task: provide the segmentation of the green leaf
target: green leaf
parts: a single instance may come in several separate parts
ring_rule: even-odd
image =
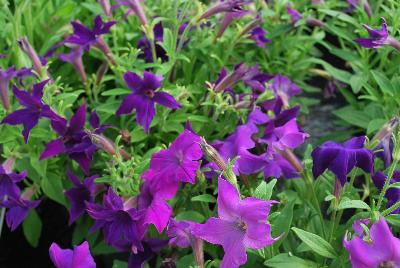
[[[350,79],[350,83],[353,93],[356,94],[360,91],[366,79],[364,75],[358,74],[356,75],[352,75]]]
[[[340,210],[351,208],[365,209],[370,210],[370,207],[364,202],[360,200],[351,200],[345,199],[341,201],[338,207],[339,211]]]
[[[384,119],[374,119],[370,121],[367,128],[367,133],[368,135],[375,132],[381,128],[386,122],[386,120]]]
[[[37,247],[39,242],[40,237],[42,228],[42,222],[35,209],[32,209],[29,213],[27,217],[25,219],[22,224],[23,230],[23,232],[27,240],[32,247]]]
[[[209,194],[203,194],[201,195],[195,196],[191,198],[191,201],[203,202],[208,203],[214,203],[216,202],[216,198],[213,196]]]
[[[264,181],[262,181],[258,187],[255,190],[254,196],[260,199],[266,200],[270,200],[270,197],[271,199],[273,189],[277,181],[277,179],[272,179],[268,184]]]
[[[324,257],[331,258],[336,258],[337,255],[335,251],[329,243],[318,235],[311,233],[295,227],[290,228],[293,230],[298,237],[316,253]]]
[[[108,90],[101,93],[102,96],[117,96],[124,95],[132,93],[132,91],[124,88],[116,88],[114,89]]]
[[[126,262],[124,262],[119,260],[115,260],[114,259],[112,268],[126,268],[128,267],[128,263]]]
[[[51,174],[49,173],[47,177],[43,178],[41,181],[41,187],[46,196],[64,206],[67,207],[67,203],[64,194],[64,189],[62,183],[61,178],[55,175],[56,174]]]
[[[383,93],[385,93],[393,97],[394,95],[394,90],[390,80],[382,73],[378,71],[372,70],[371,72],[373,76]]]
[[[318,266],[316,263],[306,260],[300,258],[287,253],[281,253],[283,254],[279,254],[264,262],[265,265],[269,267],[276,268],[295,268],[293,267],[300,268],[317,268]]]
[[[184,211],[180,213],[175,217],[177,221],[188,220],[194,221],[199,223],[204,221],[205,217],[203,215],[196,211]]]
[[[368,126],[369,121],[371,120],[370,116],[366,113],[362,111],[359,111],[354,108],[350,106],[345,107],[341,108],[333,112],[336,116],[350,124],[366,129]]]
[[[288,234],[292,223],[293,215],[293,211],[295,203],[295,199],[287,204],[286,205],[281,211],[279,215],[277,217],[272,223],[272,236],[275,237],[282,235],[282,238],[275,243],[274,247],[278,248]]]

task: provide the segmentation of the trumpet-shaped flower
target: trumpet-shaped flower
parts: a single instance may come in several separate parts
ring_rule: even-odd
[[[50,246],[49,251],[50,257],[54,265],[58,268],[96,268],[96,265],[92,256],[91,255],[88,242],[84,241],[81,245],[75,246],[73,250],[69,249],[61,249],[58,244],[54,243]]]

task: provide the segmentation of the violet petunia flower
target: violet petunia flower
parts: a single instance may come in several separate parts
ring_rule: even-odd
[[[147,26],[148,22],[141,3],[140,0],[117,0],[117,2],[119,5],[123,5],[128,6],[130,10],[134,12],[138,18],[142,26]]]
[[[65,191],[65,194],[71,205],[69,216],[69,223],[70,225],[79,217],[85,212],[86,206],[85,202],[93,203],[95,195],[96,189],[96,185],[93,181],[99,176],[93,176],[85,178],[82,183],[77,176],[68,170],[67,175],[71,182],[73,183],[74,187],[70,189]]]
[[[81,47],[86,50],[89,50],[91,46],[98,48],[107,58],[113,65],[117,65],[113,57],[110,49],[106,43],[101,36],[102,35],[109,33],[110,29],[117,22],[115,21],[103,22],[103,21],[100,15],[97,15],[94,20],[94,25],[92,30],[81,24],[80,22],[76,21],[71,22],[72,26],[73,26],[74,32],[72,36],[65,40],[65,43],[75,44]]]
[[[177,109],[182,106],[177,102],[173,96],[165,92],[156,90],[161,87],[162,77],[146,71],[144,71],[143,78],[132,72],[126,72],[124,75],[124,79],[128,87],[133,93],[125,97],[121,104],[116,112],[117,117],[118,116],[131,113],[134,108],[136,111],[136,121],[143,127],[145,132],[148,133],[150,126],[155,114],[155,102],[171,109]]]
[[[157,43],[159,42],[163,42],[163,26],[161,22],[160,22],[155,25],[153,29],[154,41],[156,53],[157,58],[161,58],[162,62],[169,60],[165,50]],[[139,49],[143,52],[139,55],[139,58],[143,58],[147,63],[153,62],[153,58],[151,45],[150,40],[145,36],[147,35],[143,35],[139,40],[137,45]]]
[[[88,175],[92,158],[97,148],[92,142],[90,138],[84,130],[86,111],[86,105],[82,105],[71,118],[69,123],[64,119],[60,121],[52,121],[52,127],[60,137],[51,141],[47,144],[45,149],[40,156],[40,161],[63,153],[69,156],[72,160],[76,161],[84,172]]]
[[[165,200],[170,199],[176,194],[161,189],[154,179],[146,181],[142,186],[140,194],[138,198],[138,209],[144,214],[139,221],[139,225],[146,229],[149,224],[154,225],[159,233],[162,233],[167,225],[170,218],[172,214],[172,209]]]
[[[393,187],[387,190],[385,196],[388,200],[387,205],[388,208],[400,201],[400,189],[396,187],[397,188]],[[381,192],[383,188],[387,177],[381,172],[376,172],[372,177],[372,179],[375,185],[379,190]],[[392,178],[389,183],[392,184],[400,182],[400,171],[394,171]],[[400,208],[399,208],[395,210],[390,213],[396,214],[400,214]]]
[[[288,107],[289,105],[289,101],[292,97],[301,93],[301,89],[293,82],[287,77],[282,75],[278,74],[272,80],[270,87],[276,97],[278,97],[278,96],[282,99],[284,106]]]
[[[91,231],[95,231],[102,228],[105,237],[105,241],[110,245],[122,251],[126,251],[137,252],[137,250],[144,251],[141,242],[140,242],[143,237],[144,233],[140,231],[142,227],[138,225],[138,221],[142,215],[134,208],[126,207],[121,199],[110,186],[107,193],[103,197],[103,205],[86,202],[86,209],[89,215],[96,221],[95,225],[91,228]]]
[[[84,67],[82,59],[83,52],[83,48],[81,46],[77,46],[79,47],[73,49],[68,53],[63,54],[59,54],[58,57],[62,61],[70,63],[78,73],[82,82],[82,83],[86,83],[87,79],[86,73]]]
[[[164,189],[165,194],[169,197],[168,199],[172,198],[175,195],[179,182],[185,182],[193,184],[195,183],[196,174],[198,167],[198,161],[202,156],[202,152],[198,143],[200,142],[200,137],[189,130],[184,130],[184,132],[178,136],[168,149],[160,151],[152,156],[149,170],[145,172],[141,177],[147,181],[150,180],[156,180],[158,185],[158,190]]]
[[[84,241],[81,245],[75,246],[73,250],[69,249],[61,249],[56,243],[52,243],[49,250],[50,257],[54,265],[58,268],[96,268],[96,263],[91,255],[88,242]]]
[[[179,221],[179,222],[173,219],[171,219],[168,226],[167,235],[169,238],[169,246],[176,246],[181,248],[185,248],[190,247],[193,242],[196,238],[193,236],[192,231],[196,223],[195,223],[191,221]]]
[[[30,132],[32,128],[36,126],[40,118],[44,117],[49,119],[53,122],[62,120],[62,118],[58,115],[47,105],[42,101],[43,91],[44,86],[48,83],[49,79],[41,82],[34,85],[31,94],[25,91],[19,90],[14,84],[13,89],[14,95],[22,106],[24,106],[24,108],[13,112],[4,118],[1,123],[3,124],[16,125],[21,124],[25,127],[22,132],[24,138],[24,142],[27,143]]]
[[[255,42],[258,47],[265,48],[267,44],[271,42],[272,41],[264,36],[268,33],[260,26],[259,27],[255,27],[251,32],[250,34],[250,38],[255,41]]]
[[[277,201],[266,201],[251,197],[241,200],[240,195],[236,188],[227,181],[220,177],[218,180],[218,218],[213,217],[208,219],[204,224],[198,224],[193,227],[193,234],[198,237],[211,243],[220,245],[224,248],[225,254],[221,263],[221,268],[234,268],[246,263],[247,259],[246,248],[256,249],[260,249],[272,244],[278,239],[271,238],[271,227],[267,222],[268,215],[271,207]]]
[[[383,216],[378,221],[372,224],[368,235],[361,233],[361,227],[356,227],[356,233],[350,241],[347,235],[346,235],[343,241],[343,245],[349,253],[351,262],[353,268],[380,267],[400,267],[400,240],[393,235]],[[362,222],[358,222],[359,225]]]
[[[345,184],[347,176],[354,167],[359,167],[369,174],[373,169],[373,154],[369,149],[363,148],[367,137],[363,136],[355,137],[342,144],[340,144],[330,141],[325,142],[320,146],[314,149],[312,153],[313,163],[313,174],[315,179],[319,176],[327,169],[334,173],[343,186]]]
[[[9,197],[16,199],[19,198],[20,194],[20,190],[18,186],[17,187],[17,183],[23,180],[28,175],[25,171],[18,174],[16,173],[11,172],[11,170],[7,170],[7,169],[4,165],[4,164],[0,166],[0,201],[4,200],[6,196]]]
[[[300,20],[303,18],[303,15],[298,11],[294,9],[289,5],[285,8],[287,8],[287,11],[290,16],[291,24],[294,25]]]
[[[349,5],[349,9],[348,7],[347,12],[352,13],[360,6],[360,0],[348,0],[347,1]],[[362,1],[361,5],[363,5],[364,10],[370,18],[371,17],[373,16],[372,11],[370,6],[368,2],[368,0],[361,0]]]
[[[17,198],[13,198],[12,196],[8,196],[11,198],[0,202],[0,207],[7,208],[8,208],[8,210],[6,214],[6,222],[9,228],[13,231],[19,226],[28,215],[29,211],[34,208],[35,208],[40,204],[41,200],[36,200],[32,201],[24,198],[24,193],[22,196]]]
[[[143,247],[143,251],[139,251],[136,253],[132,253],[129,258],[128,261],[128,268],[141,268],[145,267],[144,265],[147,261],[156,256],[158,252],[162,250],[167,244],[167,240],[163,240],[154,238],[146,238],[142,240]]]

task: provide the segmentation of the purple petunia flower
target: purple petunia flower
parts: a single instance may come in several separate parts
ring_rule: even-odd
[[[271,229],[270,225],[266,223],[271,206],[277,201],[266,201],[251,197],[241,200],[240,195],[236,188],[227,181],[219,177],[218,182],[218,218],[213,217],[208,219],[206,223],[202,224],[198,224],[193,227],[193,234],[198,237],[211,243],[220,245],[224,248],[225,254],[221,263],[221,268],[234,268],[246,263],[247,259],[246,248],[256,249],[260,249],[275,242],[277,240],[271,237]]]
[[[163,26],[161,22],[159,22],[154,26],[153,31],[156,54],[157,58],[160,58],[163,62],[167,60],[169,58],[168,57],[164,49],[158,44],[156,43],[161,42],[163,42]],[[145,36],[147,35],[143,35],[139,40],[137,45],[140,50],[141,48],[142,54],[139,55],[139,58],[143,58],[147,63],[153,62],[153,58],[151,45],[150,40]]]
[[[287,107],[289,106],[289,100],[294,96],[301,93],[301,89],[287,77],[282,75],[278,74],[272,80],[271,86],[270,87],[276,97],[280,97],[283,102],[284,106]]]
[[[48,83],[49,79],[41,82],[34,85],[31,94],[25,91],[19,90],[14,84],[13,91],[15,96],[21,105],[25,107],[25,108],[15,111],[8,115],[3,119],[1,123],[5,123],[11,125],[16,125],[21,124],[25,127],[22,132],[24,138],[24,142],[27,143],[30,132],[33,127],[36,126],[40,118],[45,117],[51,120],[51,122],[58,122],[63,119],[58,115],[47,105],[42,101],[43,91],[44,86]]]
[[[367,25],[363,24],[364,28],[368,31],[369,37],[370,38],[359,38],[353,40],[362,46],[362,47],[367,48],[378,48],[384,45],[390,44],[389,43],[389,35],[386,21],[383,17],[382,20],[382,24],[381,29],[373,29]]]
[[[314,149],[312,153],[313,163],[313,174],[315,179],[319,176],[327,169],[334,173],[343,186],[345,184],[347,176],[355,166],[362,169],[366,172],[371,172],[373,168],[373,153],[364,147],[366,136],[361,136],[359,137],[355,137],[342,144],[340,144],[330,141],[324,143],[320,146]]]
[[[264,36],[268,33],[260,26],[259,27],[255,27],[251,32],[250,34],[250,38],[253,39],[258,47],[265,48],[267,43],[269,43],[272,41]]]
[[[87,79],[86,73],[84,67],[82,59],[83,52],[83,48],[81,46],[77,46],[79,47],[73,49],[68,53],[63,54],[59,54],[58,57],[62,61],[70,63],[78,73],[82,82],[82,83],[86,83]]]
[[[128,263],[128,268],[143,268],[145,263],[152,258],[157,255],[157,254],[160,250],[166,246],[168,240],[164,240],[152,238],[146,238],[142,240],[143,247],[143,251],[139,251],[136,253],[132,253],[129,258]]]
[[[400,201],[400,189],[396,188],[392,187],[394,188],[389,188],[386,192],[385,196],[388,200],[387,207],[390,207],[395,204],[395,203]],[[383,188],[387,177],[381,172],[376,172],[372,177],[372,179],[376,187],[377,187],[381,192]],[[390,184],[394,184],[395,183],[400,182],[400,171],[395,171],[393,174],[391,181],[390,179]],[[399,214],[400,212],[400,207],[392,212],[394,214]]]
[[[131,11],[135,13],[139,20],[141,24],[141,25],[145,26],[148,24],[146,16],[143,10],[142,3],[141,5],[140,0],[117,0],[117,2],[119,5],[123,5],[128,6]]]
[[[0,168],[0,201],[4,200],[6,196],[9,197],[16,199],[19,198],[20,194],[20,190],[18,186],[16,184],[24,179],[27,175],[25,171],[18,174],[14,173],[3,164]]]
[[[134,108],[136,111],[136,121],[143,127],[145,132],[148,133],[152,121],[155,114],[155,102],[171,109],[177,109],[182,106],[177,102],[173,96],[165,92],[156,90],[161,87],[162,76],[158,76],[149,72],[145,71],[144,72],[143,78],[132,72],[126,72],[124,75],[124,79],[129,89],[133,91],[133,93],[125,97],[121,104],[116,112],[117,117],[118,116],[131,113]]]
[[[69,123],[64,119],[60,121],[52,121],[52,128],[56,131],[60,138],[51,141],[47,144],[45,149],[40,156],[40,160],[46,159],[63,153],[67,154],[71,159],[77,162],[85,174],[89,174],[90,164],[97,147],[92,142],[90,138],[84,130],[86,111],[86,105],[82,105],[72,117]]]
[[[101,36],[102,35],[109,33],[110,29],[117,22],[115,21],[103,22],[103,21],[100,15],[97,15],[94,20],[94,25],[92,30],[81,24],[80,22],[76,21],[71,22],[72,26],[73,26],[74,32],[72,36],[65,40],[65,43],[76,44],[83,48],[81,49],[89,50],[91,46],[98,48],[107,58],[113,65],[117,65],[113,57],[110,49]]]
[[[69,249],[61,249],[55,242],[50,246],[49,251],[50,257],[54,265],[58,268],[96,268],[96,265],[92,256],[91,255],[88,242],[84,241],[81,245],[75,246],[73,250]]]
[[[216,38],[220,38],[228,27],[235,19],[239,19],[245,16],[246,15],[251,13],[251,11],[247,10],[243,10],[240,6],[239,8],[233,11],[227,12],[225,13],[223,18],[220,24],[220,27],[217,34],[216,33]]]
[[[285,8],[287,8],[287,11],[290,16],[291,24],[295,25],[297,22],[303,18],[303,15],[298,11],[294,9],[289,5]]]
[[[146,180],[155,180],[159,188],[157,190],[165,189],[164,197],[169,196],[168,200],[175,195],[179,182],[185,182],[193,184],[195,183],[196,173],[198,166],[198,161],[202,156],[202,152],[198,143],[200,142],[200,137],[189,130],[184,130],[184,132],[178,136],[168,149],[160,151],[152,156],[149,170],[142,175],[142,178]]]
[[[164,229],[167,225],[170,218],[172,214],[172,209],[165,200],[171,199],[175,193],[166,191],[165,189],[162,190],[154,179],[145,182],[142,186],[140,194],[138,198],[138,209],[144,214],[139,221],[139,225],[145,227],[150,224],[154,224],[154,225],[159,233],[162,233]]]
[[[91,231],[95,231],[102,228],[105,237],[105,241],[110,245],[122,251],[127,251],[136,252],[139,250],[144,251],[140,241],[145,233],[139,231],[144,228],[138,225],[138,220],[140,219],[141,215],[135,208],[125,207],[121,198],[115,193],[111,187],[110,188],[103,198],[103,205],[86,202],[86,209],[89,215],[96,221],[95,225],[91,228]]]
[[[350,241],[346,235],[343,241],[344,246],[349,253],[351,262],[353,268],[380,267],[400,267],[400,240],[393,235],[387,223],[382,216],[379,221],[375,222],[371,227],[368,235],[361,233],[362,227],[355,226],[356,233]],[[363,222],[358,221],[358,225]]]
[[[27,217],[30,210],[37,207],[40,204],[41,200],[37,200],[31,201],[29,195],[33,194],[31,189],[27,189],[26,192],[19,197],[15,198],[12,196],[8,196],[11,198],[0,202],[0,207],[8,208],[6,215],[6,222],[9,228],[13,231],[21,224],[23,220]]]
[[[69,216],[69,223],[70,225],[79,217],[85,212],[86,206],[85,202],[93,203],[96,190],[96,186],[94,180],[98,177],[97,175],[85,178],[83,182],[80,181],[77,176],[68,170],[67,175],[71,182],[73,183],[74,187],[64,192],[66,196],[70,202],[71,206]]]
[[[349,9],[348,7],[347,12],[352,13],[360,6],[360,0],[347,0],[347,1],[349,5]],[[362,0],[362,4],[365,11],[369,17],[372,17],[372,11],[370,6],[367,0]]]
[[[193,236],[192,231],[196,223],[189,221],[179,221],[179,222],[173,219],[171,219],[168,226],[167,234],[169,238],[169,246],[176,246],[182,248],[186,248],[191,246],[193,242],[196,238]]]

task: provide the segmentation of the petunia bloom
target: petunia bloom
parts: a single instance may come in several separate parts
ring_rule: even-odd
[[[324,143],[320,146],[314,149],[312,153],[313,163],[313,174],[315,179],[319,176],[327,169],[334,173],[343,186],[346,181],[347,176],[355,166],[362,169],[366,172],[371,172],[373,168],[373,153],[364,147],[366,136],[361,136],[359,137],[355,137],[342,144],[340,144],[330,141]]]
[[[400,51],[400,42],[391,36],[389,34],[386,21],[383,17],[382,19],[381,17],[382,21],[381,29],[373,29],[367,25],[363,24],[364,28],[368,31],[369,37],[370,38],[358,38],[353,40],[358,43],[360,45],[365,48],[378,48],[383,46],[384,45],[389,45]]]
[[[284,106],[288,107],[289,105],[289,101],[292,97],[301,93],[301,89],[293,82],[287,77],[282,75],[278,74],[272,80],[271,86],[270,87],[273,92],[275,96],[279,96],[282,99]]]
[[[4,164],[0,166],[0,201],[4,200],[6,196],[9,197],[14,198],[18,198],[20,195],[20,190],[18,186],[17,187],[17,183],[23,180],[28,175],[25,171],[18,174],[17,173],[13,173],[11,170],[7,170],[6,166]]]
[[[163,42],[163,32],[164,32],[162,23],[160,22],[154,26],[153,31],[155,50],[157,58],[160,58],[163,62],[167,60],[169,58],[168,57],[165,51],[158,43],[159,42]],[[151,45],[150,41],[145,34],[139,39],[137,47],[143,52],[139,55],[139,58],[143,58],[147,63],[153,62],[153,58]]]
[[[69,224],[71,224],[79,217],[85,212],[86,206],[85,202],[93,203],[96,190],[96,186],[94,180],[99,176],[92,176],[87,178],[86,177],[82,183],[77,176],[68,170],[67,175],[71,182],[73,183],[74,187],[64,192],[69,201],[71,205],[69,216]]]
[[[11,125],[16,125],[21,124],[25,127],[22,132],[24,139],[25,143],[27,143],[30,132],[32,128],[36,126],[40,118],[45,117],[49,119],[53,122],[62,120],[62,118],[58,115],[47,105],[42,101],[43,89],[49,80],[46,80],[41,82],[34,85],[31,94],[25,91],[19,90],[14,84],[13,89],[14,95],[22,106],[24,106],[24,108],[13,112],[4,118],[1,123],[5,123]]]
[[[136,111],[136,120],[144,129],[147,134],[155,114],[155,102],[171,109],[177,109],[182,106],[177,102],[173,96],[165,92],[156,90],[161,87],[162,77],[146,71],[144,71],[143,78],[136,74],[131,72],[126,72],[124,75],[124,79],[128,87],[133,93],[125,97],[121,104],[116,112],[117,117],[118,116],[131,113],[134,108]]]
[[[216,14],[224,12],[233,12],[242,10],[243,6],[250,3],[250,1],[246,0],[229,0],[223,1],[223,0],[213,6],[206,11],[200,16],[199,21],[210,17]]]
[[[116,22],[116,21],[103,22],[103,21],[100,15],[95,17],[94,22],[93,28],[92,30],[81,24],[80,22],[76,21],[71,22],[72,26],[73,26],[74,32],[72,36],[65,40],[65,43],[75,44],[81,47],[86,50],[89,50],[91,46],[98,48],[107,58],[111,63],[115,65],[116,63],[113,57],[110,49],[101,36],[102,35],[109,33],[110,29]]]
[[[59,54],[58,57],[62,61],[70,63],[78,73],[82,82],[82,83],[86,83],[87,79],[86,73],[84,67],[82,59],[83,52],[83,48],[79,46],[78,47],[73,49],[68,53],[63,54]]]
[[[353,226],[356,232],[350,241],[346,235],[343,241],[343,245],[349,253],[351,262],[353,268],[380,267],[400,267],[400,240],[393,235],[387,223],[382,216],[378,221],[371,225],[368,236],[360,231],[363,230],[361,226]],[[357,224],[366,223],[366,221],[362,222],[358,221]]]
[[[255,41],[255,42],[258,47],[265,48],[267,43],[269,43],[272,41],[264,36],[268,33],[261,27],[257,27],[253,29],[250,34],[250,38]]]
[[[86,202],[86,209],[89,215],[96,221],[95,225],[91,228],[91,231],[95,231],[102,228],[105,237],[105,241],[110,245],[122,251],[128,251],[137,252],[137,250],[144,250],[140,241],[143,237],[144,233],[140,232],[138,224],[141,214],[134,208],[124,206],[122,199],[115,193],[110,186],[107,193],[103,197],[103,205]]]
[[[56,243],[52,243],[49,250],[50,257],[54,265],[58,268],[96,268],[96,265],[92,256],[91,255],[88,242],[84,241],[81,245],[75,246],[73,250],[69,249],[61,249]]]
[[[86,105],[82,105],[71,118],[69,123],[64,119],[60,121],[52,121],[52,127],[60,137],[51,141],[47,144],[45,149],[40,156],[40,161],[63,153],[69,156],[73,160],[77,162],[85,174],[89,174],[90,164],[97,147],[92,142],[84,130],[86,113]]]
[[[390,207],[396,203],[400,201],[400,189],[398,188],[392,187],[387,190],[385,196],[388,200],[387,207]],[[381,172],[376,172],[372,177],[372,179],[376,187],[377,187],[381,192],[383,188],[387,177]],[[400,171],[394,171],[392,178],[389,183],[392,184],[400,182]],[[400,208],[396,209],[392,213],[396,214],[400,214]]]
[[[152,156],[149,170],[145,172],[142,176],[145,180],[156,180],[160,188],[169,191],[169,196],[174,196],[176,192],[179,182],[185,182],[193,184],[195,183],[196,173],[198,166],[198,161],[202,156],[202,152],[199,145],[200,137],[189,130],[184,130],[184,132],[178,136],[168,149],[160,151]],[[167,186],[172,187],[169,190]]]
[[[247,259],[246,248],[256,249],[260,249],[272,244],[276,241],[271,235],[271,227],[267,222],[268,215],[271,207],[277,201],[266,201],[251,197],[241,200],[240,195],[236,188],[227,181],[220,177],[218,181],[218,218],[213,217],[208,219],[204,224],[198,224],[193,227],[193,234],[198,237],[211,243],[222,245],[225,252],[220,268],[234,268],[246,263]]]

